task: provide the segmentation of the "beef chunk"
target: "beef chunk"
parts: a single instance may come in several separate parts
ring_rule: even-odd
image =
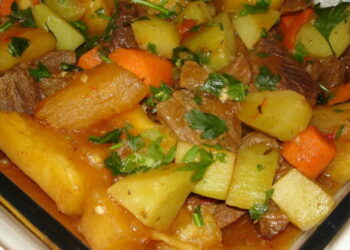
[[[157,105],[157,115],[158,119],[170,128],[178,138],[179,140],[194,144],[208,143],[213,144],[219,144],[231,150],[236,150],[237,146],[240,142],[240,137],[241,131],[240,122],[235,118],[239,105],[233,102],[222,103],[217,99],[202,95],[202,105],[197,105],[193,99],[194,95],[190,91],[184,90],[180,91],[175,91],[170,99]],[[199,138],[201,133],[202,132],[191,129],[184,117],[186,113],[191,111],[193,109],[198,109],[204,112],[210,113],[220,118],[225,120],[228,128],[228,132],[224,134],[224,138],[220,139],[218,138],[210,141]]]
[[[119,1],[118,7],[117,12],[118,10],[118,15],[115,21],[116,28],[112,32],[111,37],[111,41],[108,46],[112,52],[118,48],[138,48],[131,26],[132,21],[138,17],[139,15],[138,9],[136,5],[132,4],[128,1],[122,0],[124,1]]]
[[[28,113],[32,113],[34,106],[36,102],[39,98],[39,90],[38,86],[34,80],[29,74],[28,69],[17,66],[5,72],[0,78],[0,110],[21,112]]]
[[[207,79],[210,72],[209,70],[192,61],[186,61],[182,67],[181,69],[180,78],[180,86],[181,88],[185,88],[189,90],[195,90],[199,87],[202,86]]]
[[[272,201],[270,201],[268,210],[262,217],[259,221],[259,225],[260,233],[263,238],[272,239],[286,228],[289,222],[289,219],[287,215],[279,209],[279,207]]]
[[[346,68],[343,62],[335,57],[333,56],[329,56],[331,57],[321,58],[313,61],[307,64],[306,69],[317,84],[321,84],[329,88],[339,85],[344,83],[346,78]]]
[[[261,39],[255,48],[256,53],[261,53],[261,52],[269,54],[270,56],[263,58],[256,57],[253,52],[251,57],[253,68],[255,75],[258,75],[259,67],[264,65],[270,69],[274,74],[278,74],[282,79],[277,87],[282,90],[292,90],[297,92],[305,96],[305,97],[311,105],[314,105],[319,92],[319,88],[305,69],[303,65],[297,62],[289,57],[288,53],[280,41],[276,39],[276,32],[272,32],[267,38]]]
[[[340,56],[340,60],[343,62],[345,69],[345,82],[350,82],[350,47],[348,47],[341,57]]]
[[[281,7],[281,10],[282,14],[287,14],[303,10],[307,8],[309,6],[310,2],[311,1],[305,0],[285,0]]]

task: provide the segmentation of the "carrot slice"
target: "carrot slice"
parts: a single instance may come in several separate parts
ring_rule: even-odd
[[[294,139],[290,141],[283,143],[281,151],[282,156],[293,166],[296,168],[306,176],[312,179],[314,179],[321,174],[330,162],[335,156],[336,152],[336,149],[332,141],[328,140],[315,126],[309,126]]]
[[[156,87],[160,87],[161,81],[171,85],[172,77],[172,63],[168,60],[158,56],[149,53],[145,51],[134,49],[128,49],[120,48],[110,54],[109,58],[115,62],[120,66],[130,71],[140,78],[143,79],[146,84]]]
[[[292,50],[294,49],[297,35],[302,26],[306,23],[312,18],[314,14],[314,10],[313,10],[309,8],[302,12],[294,15],[293,14],[294,18],[290,17],[287,18],[283,21],[285,26],[287,27],[287,29],[284,34],[283,44],[285,45],[288,50]],[[282,19],[284,18],[286,17],[282,17]]]
[[[344,84],[337,87],[336,89],[334,98],[329,101],[328,104],[331,105],[341,103],[350,100],[350,83],[346,83],[348,84]]]
[[[0,16],[7,16],[11,14],[11,8],[12,4],[16,1],[14,0],[0,0]]]
[[[288,30],[290,26],[296,17],[296,15],[294,14],[290,15],[286,15],[281,17],[280,22],[279,24],[281,28],[284,33]]]
[[[85,69],[89,69],[94,67],[102,63],[102,61],[98,54],[98,47],[96,47],[88,51],[79,58],[77,65],[82,68]]]

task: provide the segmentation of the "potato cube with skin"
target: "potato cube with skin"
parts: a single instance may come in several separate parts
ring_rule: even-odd
[[[147,50],[150,45],[155,45],[155,50],[158,55],[163,56],[170,58],[172,57],[172,53],[174,48],[178,47],[180,43],[180,38],[177,30],[175,24],[172,23],[154,16],[149,16],[146,20],[142,20],[136,21],[132,23],[132,29],[134,33],[136,41],[140,48]]]
[[[195,186],[192,192],[203,196],[221,200],[225,200],[231,181],[232,175],[235,159],[235,154],[231,152],[223,150],[217,150],[212,148],[204,147],[200,147],[212,152],[213,152],[215,158],[220,153],[223,157],[222,161],[217,160],[210,166],[208,168],[202,180],[199,181]],[[178,142],[175,160],[176,163],[182,163],[182,160],[186,153],[195,146],[191,144],[183,142]]]
[[[306,100],[305,97],[291,90],[284,90],[280,91],[272,91],[254,92],[249,94],[244,102],[242,102],[242,107],[238,115],[239,120],[248,125],[280,140],[285,141],[293,139],[298,134],[306,128],[312,116],[312,109]]]
[[[335,203],[331,196],[330,196],[320,187],[312,181],[310,180],[295,169],[293,169],[275,183],[273,187],[274,191],[272,199],[288,216],[291,222],[305,232],[318,224],[330,213]]]
[[[179,167],[183,166],[174,164],[146,172],[127,176],[119,181],[109,188],[108,193],[120,204],[124,207],[143,223],[148,226],[159,230],[163,230],[167,229],[175,217],[193,188],[194,184],[191,180],[193,171],[179,171]]]
[[[337,149],[337,153],[335,157],[325,171],[325,174],[330,176],[333,179],[338,182],[343,183],[350,181],[350,142],[348,141],[341,142],[335,141],[335,145]]]
[[[240,148],[237,155],[237,161],[236,161],[232,178],[232,182],[226,199],[226,204],[244,209],[249,209],[256,203],[263,203],[265,200],[265,192],[271,189],[274,176],[278,165],[279,153],[268,145],[262,144],[256,144],[251,146]]]

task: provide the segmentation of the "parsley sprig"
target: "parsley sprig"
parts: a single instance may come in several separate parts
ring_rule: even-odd
[[[183,46],[176,47],[178,48],[173,49],[173,52],[172,61],[176,67],[181,68],[185,61],[194,61],[202,65],[206,65],[210,63],[211,56],[211,52],[210,51],[198,53],[196,53],[187,48]]]
[[[10,42],[8,44],[8,52],[14,57],[21,57],[25,50],[29,47],[30,43],[28,39],[20,37],[12,37]]]
[[[347,10],[348,4],[344,3],[341,3],[335,7],[323,8],[321,8],[319,4],[315,7],[315,12],[316,12],[318,16],[316,20],[315,21],[314,26],[321,34],[326,40],[334,56],[336,54],[332,45],[330,42],[330,36],[332,31],[336,26],[338,24],[345,20],[350,14],[350,10]]]
[[[26,27],[35,28],[36,26],[32,13],[31,8],[29,8],[21,10],[18,8],[18,4],[16,2],[11,5],[11,13],[10,18],[13,23],[18,22],[21,26]]]
[[[51,77],[51,73],[49,71],[45,66],[45,65],[40,62],[39,63],[37,67],[38,68],[32,68],[28,69],[29,72],[31,76],[33,76],[37,82],[40,82],[42,78],[47,78]]]
[[[172,96],[173,90],[170,88],[169,88],[167,84],[163,83],[162,82],[159,88],[158,88],[150,86],[151,94],[151,96],[150,97],[146,99],[145,104],[150,107],[153,108],[155,107],[157,103],[162,102],[167,100]]]
[[[156,4],[143,0],[131,0],[132,3],[139,4],[158,11],[159,12],[158,17],[163,18],[161,19],[166,19],[171,18],[177,15],[178,14],[174,11],[169,10],[163,7],[163,5],[168,1],[164,1],[164,3],[162,4]]]
[[[265,192],[265,200],[262,204],[260,203],[255,203],[249,210],[249,214],[251,219],[255,221],[256,221],[260,220],[262,216],[266,213],[268,209],[268,205],[269,201],[273,194],[274,190],[275,189],[270,189]]]
[[[191,128],[194,129],[200,130],[202,131],[201,135],[201,139],[206,139],[211,140],[216,138],[221,135],[225,132],[228,131],[225,120],[223,120],[212,114],[204,112],[201,111],[196,109],[192,109],[191,111],[185,114],[185,118]]]
[[[259,72],[255,80],[255,86],[259,91],[272,90],[277,90],[277,85],[281,79],[279,75],[274,75],[266,66],[262,66],[259,68]]]
[[[201,211],[201,207],[202,206],[198,205],[195,207],[192,217],[193,215],[193,220],[196,226],[199,227],[203,227],[205,225],[202,215]]]

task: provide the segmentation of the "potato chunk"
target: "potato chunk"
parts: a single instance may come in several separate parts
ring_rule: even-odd
[[[343,142],[337,142],[336,140],[335,144],[337,149],[337,153],[335,157],[328,167],[326,168],[325,172],[326,174],[331,176],[331,178],[338,182],[343,183],[350,181],[350,143],[349,141]]]
[[[223,161],[216,160],[207,170],[202,180],[197,183],[194,188],[193,192],[204,196],[216,199],[223,200],[225,199],[231,182],[232,175],[235,159],[235,154],[231,152],[222,150],[217,150],[212,148],[204,147],[207,150],[213,152],[214,156],[219,153],[223,155],[224,157]],[[176,163],[182,163],[182,160],[185,155],[194,145],[188,143],[182,142],[178,142],[175,160]]]
[[[33,180],[56,202],[58,209],[64,213],[72,215],[78,215],[82,213],[84,200],[91,185],[98,185],[103,183],[98,172],[76,156],[74,149],[65,137],[37,123],[28,116],[16,113],[12,113],[0,112],[0,150],[4,152],[9,158],[13,162],[27,175]]]
[[[282,91],[267,91],[250,93],[242,104],[242,108],[238,115],[238,117],[241,121],[254,128],[283,141],[291,140],[293,138],[307,127],[312,115],[312,110],[305,97],[291,90],[284,90]]]
[[[229,205],[245,209],[249,209],[256,203],[263,203],[265,199],[265,192],[271,189],[273,180],[278,164],[279,154],[270,146],[263,144],[256,144],[251,146],[240,148],[237,155],[237,159],[234,170],[231,185],[225,202]]]
[[[93,190],[86,200],[84,211],[79,224],[80,230],[89,243],[92,249],[100,250],[111,249],[127,249],[134,250],[141,249],[145,242],[150,239],[150,229],[145,226],[131,214],[113,200],[107,193],[106,189],[100,189]]]
[[[129,72],[114,64],[102,64],[92,69],[78,74],[70,83],[69,86],[65,88],[56,94],[44,100],[39,106],[35,115],[39,119],[47,121],[53,127],[59,129],[76,129],[88,127],[89,125],[108,118],[114,115],[130,109],[145,97],[148,92],[148,87],[139,80],[136,76]]]
[[[272,199],[288,216],[291,222],[304,231],[309,230],[317,224],[321,222],[324,217],[329,214],[335,203],[331,196],[330,196],[317,185],[295,169],[293,169],[275,183],[273,187],[274,191]]]
[[[171,165],[143,173],[128,176],[114,184],[108,191],[109,194],[124,207],[137,217],[141,222],[150,227],[160,230],[166,229],[171,223],[193,188],[194,184],[191,180],[192,171],[177,171],[180,165]]]

